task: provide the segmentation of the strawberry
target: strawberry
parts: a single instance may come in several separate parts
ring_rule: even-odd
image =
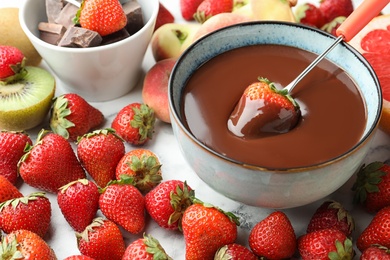
[[[314,231],[323,229],[332,228],[338,229],[344,233],[348,237],[350,236],[355,227],[354,219],[350,213],[338,202],[329,200],[322,203],[316,211],[311,218],[307,228],[307,234]]]
[[[379,260],[377,259],[384,260],[390,260],[390,250],[386,247],[385,247],[378,245],[372,245],[363,251],[361,256],[360,259],[361,260]]]
[[[7,179],[3,176],[0,175],[0,203],[4,202],[11,199],[23,197],[23,194]]]
[[[26,72],[24,68],[25,64],[25,58],[23,53],[17,48],[13,46],[0,45],[0,84],[5,84],[13,81],[18,79],[23,76]]]
[[[273,212],[264,219],[256,224],[252,229],[249,235],[249,245],[253,252],[258,256],[263,257],[269,259],[280,259],[291,258],[295,251],[296,247],[296,235],[291,223],[286,214],[280,211]]]
[[[121,109],[114,119],[111,126],[125,141],[131,144],[136,145],[142,145],[146,143],[150,139],[151,139],[154,132],[155,116],[154,111],[150,107],[145,104],[137,103],[131,103]]]
[[[325,20],[323,15],[321,11],[320,11],[318,7],[311,3],[304,3],[296,7],[295,13],[296,21],[299,23],[310,26],[318,28],[320,28],[325,24]]]
[[[204,1],[202,0],[180,0],[180,11],[183,18],[188,21],[194,20],[194,14],[196,13],[198,6]]]
[[[192,204],[192,200],[194,197],[194,191],[186,183],[179,180],[169,180],[161,183],[145,195],[145,205],[146,209],[149,214],[156,222],[160,226],[166,229],[173,230],[181,229],[181,223],[183,214],[186,209]]]
[[[333,20],[323,25],[320,29],[328,33],[334,35],[332,36],[337,36],[336,32],[339,26],[345,21],[346,17],[344,16],[340,16],[333,19]]]
[[[159,242],[159,241],[150,235],[143,234],[143,238],[137,239],[127,246],[126,250],[122,259],[123,260],[151,260],[155,259],[162,260],[172,260],[172,258],[166,254],[164,249]]]
[[[109,220],[99,217],[94,219],[90,225],[81,233],[76,233],[77,243],[79,251],[84,255],[88,256],[96,260],[121,260],[126,248],[123,236],[118,226],[113,222]]]
[[[5,131],[0,131],[0,175],[1,175],[8,179],[11,183],[15,185],[17,181],[18,177],[18,173],[17,166],[18,162],[24,153],[24,149],[27,144],[32,145],[32,142],[28,134],[24,132],[19,132],[7,131],[3,130]]]
[[[86,179],[79,179],[79,180],[71,182],[65,186],[61,187],[57,195],[57,199],[58,205],[64,217],[71,227],[77,232],[82,232],[92,221],[95,217],[98,209],[99,204],[99,197],[100,195],[99,190],[96,184]]]
[[[95,260],[95,259],[88,256],[82,255],[71,255],[73,256],[69,256],[65,258],[63,259],[65,260]]]
[[[353,245],[351,240],[347,238],[345,234],[339,230],[335,229],[324,229],[316,231],[306,234],[298,238],[298,249],[301,256],[303,260],[310,259],[322,260],[333,259],[352,259],[354,255]]]
[[[347,17],[352,13],[354,9],[353,5],[352,0],[321,0],[320,2],[319,9],[322,13],[324,17],[325,21],[325,23],[327,23],[331,21],[335,18],[341,16]]]
[[[50,126],[53,132],[61,135],[65,138],[71,141],[76,141],[78,137],[83,135],[102,124],[104,120],[104,117],[101,111],[91,105],[83,98],[77,94],[71,93],[61,95],[55,98],[51,108],[50,117]]]
[[[76,18],[76,23],[79,23],[83,28],[95,31],[102,36],[108,35],[118,31],[122,29],[126,26],[127,22],[127,17],[119,1],[117,0],[83,0],[80,8],[77,13]]]
[[[162,179],[161,172],[161,165],[157,156],[151,151],[147,149],[135,149],[126,153],[120,160],[116,167],[115,174],[118,181],[123,174],[131,176],[134,180],[135,186],[143,193],[147,193],[153,188],[160,183]]]
[[[258,258],[255,254],[250,251],[249,249],[242,245],[234,243],[223,246],[217,250],[214,260],[224,260],[228,259],[233,260],[257,260]]]
[[[57,194],[59,188],[67,184],[72,181],[85,178],[86,176],[85,172],[78,160],[69,142],[62,136],[46,130],[41,130],[38,135],[35,145],[26,147],[26,152],[20,160],[18,164],[18,170],[24,182],[33,187]]]
[[[234,0],[203,0],[198,7],[195,14],[194,13],[194,18],[197,22],[202,23],[203,23],[208,19],[211,17],[220,13],[228,13],[232,12],[234,4]]]
[[[133,234],[138,234],[145,228],[145,200],[143,196],[137,188],[131,184],[133,180],[125,177],[124,177],[119,181],[111,181],[102,191],[99,201],[99,206],[103,215],[117,224],[123,227],[124,229]]]
[[[44,193],[35,192],[28,196],[24,197],[17,198],[6,201],[0,204],[0,226],[3,231],[7,233],[11,233],[13,231],[21,229],[25,229],[33,232],[37,234],[42,237],[46,234],[49,228],[51,219],[51,204],[49,200]]]
[[[80,161],[83,166],[88,173],[95,181],[98,186],[105,187],[109,181],[114,180],[115,178],[116,167],[118,163],[125,154],[125,146],[122,138],[117,135],[113,129],[107,128],[108,129],[97,130],[87,134],[78,139],[77,146],[77,154]]]
[[[387,206],[390,206],[390,165],[377,161],[375,161],[367,165],[363,165],[360,169],[357,174],[357,178],[352,188],[355,193],[354,198],[354,202],[363,204],[366,210],[370,212],[376,212],[381,209]]]
[[[233,214],[229,212],[226,212],[221,209],[207,203],[204,203],[196,199],[195,199],[193,204],[186,209],[183,215],[182,222],[182,229],[184,237],[186,250],[185,257],[187,260],[194,259],[213,259],[217,250],[224,245],[233,243],[237,237],[237,225],[239,225],[238,218]]]
[[[244,92],[229,118],[228,123],[228,127],[231,132],[237,136],[245,138],[256,137],[256,138],[261,135],[272,133],[283,133],[287,132],[294,127],[298,123],[300,116],[300,111],[299,106],[295,101],[288,93],[289,92],[285,89],[278,90],[275,85],[267,79],[259,77],[257,82],[250,84],[244,91]],[[281,117],[281,111],[283,111],[283,117]]]
[[[358,249],[362,252],[372,245],[377,244],[381,245],[385,247],[390,248],[390,205],[378,211],[371,221],[368,225],[359,236],[356,243]]]
[[[1,243],[2,253],[2,259],[28,259],[51,260],[56,260],[57,258],[54,251],[50,247],[41,237],[33,232],[27,230],[19,229],[21,230],[14,231],[10,233],[4,237]],[[16,257],[18,258],[12,258],[12,256]]]
[[[175,19],[172,13],[160,2],[159,3],[159,10],[157,16],[155,25],[154,30],[155,31],[160,27],[165,24],[169,23],[173,23]]]

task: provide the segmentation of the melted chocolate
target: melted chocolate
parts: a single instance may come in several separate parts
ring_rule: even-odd
[[[228,130],[227,122],[231,113],[246,87],[252,83],[259,76],[265,77],[280,85],[284,86],[291,82],[316,56],[311,53],[291,47],[272,45],[262,45],[239,48],[222,54],[207,62],[195,72],[189,80],[184,90],[182,104],[182,113],[185,125],[198,140],[222,155],[244,163],[265,167],[281,169],[308,166],[318,164],[339,156],[345,153],[358,143],[363,133],[366,122],[366,109],[360,93],[352,79],[341,69],[326,59],[315,67],[296,87],[291,94],[300,105],[301,113],[301,119],[295,128],[284,134],[271,135],[263,138],[254,138],[244,139],[236,136]]]

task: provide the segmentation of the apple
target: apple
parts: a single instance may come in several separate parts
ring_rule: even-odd
[[[158,28],[152,35],[151,44],[151,48],[154,59],[157,61],[170,58],[178,58],[182,53],[192,42],[193,37],[201,25],[197,23],[167,23]]]
[[[253,15],[252,8],[250,0],[234,0],[234,4],[232,12],[238,14],[246,16],[252,19],[253,19]]]
[[[168,85],[170,76],[173,68],[178,58],[168,58],[157,62],[148,70],[145,76],[143,84],[142,93],[143,102],[153,109],[155,112],[155,117],[164,122],[168,123],[172,122],[170,120],[168,100]]]
[[[203,36],[216,30],[224,27],[240,23],[252,21],[252,19],[248,16],[232,12],[230,13],[221,13],[213,16],[204,22],[196,32],[193,38],[193,41],[195,41]]]
[[[250,4],[252,8],[253,20],[269,20],[280,21],[295,22],[296,20],[292,8],[296,4],[296,0],[288,0],[290,1],[282,0],[261,0],[263,1],[255,0],[250,0]]]

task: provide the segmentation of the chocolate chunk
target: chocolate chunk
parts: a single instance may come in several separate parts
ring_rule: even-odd
[[[40,33],[40,39],[48,43],[55,45],[57,45],[63,36],[66,31],[66,28],[62,25],[53,23],[41,22],[38,24],[38,28]]]
[[[53,24],[64,6],[64,4],[63,0],[47,0],[45,1],[46,7],[46,13],[48,18],[48,22]]]
[[[111,34],[104,36],[102,40],[102,45],[106,45],[112,43],[122,40],[130,36],[126,29],[121,29],[123,30],[120,30]]]
[[[72,26],[74,26],[74,24],[73,20],[79,8],[76,6],[72,4],[68,3],[69,4],[66,4],[58,15],[59,16],[55,19],[55,23],[61,24],[67,29]]]
[[[71,27],[69,28],[68,28],[58,45],[62,47],[79,47],[81,48],[92,47],[100,45],[102,41],[102,38],[97,32],[83,28],[79,27]]]
[[[144,25],[144,20],[141,6],[140,5],[137,1],[133,0],[128,2],[123,5],[123,9],[127,17],[127,24],[125,27],[129,34],[131,35],[135,33],[141,29]]]

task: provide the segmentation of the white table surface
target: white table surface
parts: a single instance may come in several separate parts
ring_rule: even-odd
[[[155,136],[145,147],[155,152],[159,157],[162,163],[163,179],[179,179],[187,182],[196,192],[197,197],[220,207],[226,211],[231,211],[240,217],[241,224],[239,228],[237,242],[247,246],[247,241],[251,228],[274,210],[248,206],[231,200],[215,192],[201,180],[197,176],[186,162],[180,151],[170,125],[158,121],[155,128]],[[351,188],[354,181],[354,176],[347,183],[334,193],[323,199],[308,205],[296,208],[283,210],[291,220],[297,236],[304,235],[309,219],[316,209],[325,199],[333,199],[342,203],[352,214],[356,222],[356,229],[353,234],[354,241],[374,216],[365,212],[361,207],[352,204],[353,195]],[[75,235],[72,229],[64,219],[58,207],[55,194],[47,194],[51,202],[52,208],[52,214],[51,227],[45,239],[54,250],[59,260],[68,256],[80,253],[77,247]],[[149,218],[145,231],[157,238],[170,256],[176,260],[185,259],[185,245],[183,237],[179,232],[166,231],[161,228]],[[92,104],[103,112],[106,120],[104,127],[110,127],[112,121],[119,109],[132,102],[142,102],[141,93],[142,79],[136,88],[126,95],[116,100]],[[375,160],[385,161],[389,159],[390,153],[390,137],[381,131],[377,131],[373,145],[364,161],[365,164]],[[179,0],[160,0],[174,15],[178,22],[183,22],[179,8]],[[18,7],[23,0],[0,0],[0,7]],[[146,71],[155,63],[149,48],[143,64],[144,71]],[[22,183],[19,188],[24,195],[28,195],[36,189]],[[132,241],[139,237],[122,230],[127,245]],[[42,125],[28,132],[34,141],[39,130],[48,125]],[[61,82],[57,82],[57,95],[62,93]],[[133,149],[130,145],[126,145],[126,151]],[[385,13],[389,13],[389,5],[385,8]],[[46,63],[42,62],[41,66],[47,68]],[[353,3],[358,4],[362,0],[357,0]],[[356,250],[359,257],[360,252]],[[307,0],[300,0],[300,3]]]

